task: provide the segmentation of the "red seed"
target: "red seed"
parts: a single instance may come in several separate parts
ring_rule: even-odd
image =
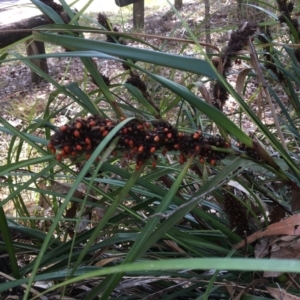
[[[138,171],[140,168],[140,166],[138,165],[136,165],[135,169]]]
[[[133,140],[129,140],[128,144],[129,144],[130,147],[134,147],[134,141]]]
[[[176,150],[180,149],[180,145],[179,144],[175,144],[174,147],[175,151]]]
[[[170,130],[168,128],[164,128],[164,132],[168,132]]]
[[[61,155],[57,155],[56,158],[57,161],[61,161],[62,160],[62,156]]]
[[[156,161],[152,161],[152,167],[155,168],[156,168],[157,164],[157,162]]]
[[[81,122],[77,122],[75,125],[76,128],[79,129],[82,127],[82,123]]]
[[[91,140],[87,137],[85,139],[85,143],[89,145],[90,143],[91,145]]]
[[[194,139],[198,139],[200,136],[198,132],[197,132],[195,133],[194,133],[193,137]]]
[[[202,157],[200,157],[199,161],[202,165],[204,162],[204,158]]]
[[[128,129],[126,128],[125,127],[122,131],[122,133],[126,135],[128,133]]]
[[[156,149],[156,147],[152,147],[151,146],[150,151],[151,154],[155,153]]]
[[[138,131],[139,130],[143,130],[144,128],[144,127],[140,122],[137,126]]]
[[[186,161],[184,154],[181,152],[179,158],[179,163],[182,164]]]
[[[65,131],[69,128],[68,127],[67,125],[64,125],[60,127],[60,131],[64,132]]]
[[[224,148],[229,148],[230,147],[230,143],[229,142],[225,142],[224,146],[226,147]]]
[[[76,144],[76,150],[81,151],[82,150],[82,146],[78,144],[77,146]]]
[[[151,126],[151,124],[147,122],[143,125],[145,125],[145,127],[149,129]]]
[[[138,147],[138,153],[143,153],[144,149],[144,145],[143,147],[142,145]]]
[[[216,160],[215,159],[211,159],[210,164],[214,166],[215,164],[216,166]]]
[[[95,121],[91,121],[90,123],[89,121],[89,127],[92,127],[96,125],[96,122]]]
[[[195,151],[199,152],[201,148],[199,147],[201,146],[197,145],[195,147]]]
[[[80,136],[80,132],[77,130],[76,129],[73,133],[73,134],[75,137],[79,137]]]
[[[172,137],[172,133],[168,133],[167,136],[168,139],[171,139]]]
[[[50,153],[55,154],[56,152],[56,150],[57,149],[53,148],[49,150],[52,152]]]
[[[64,145],[63,151],[64,149],[65,153],[69,153],[70,149],[70,148],[67,144],[65,147]]]
[[[50,141],[47,146],[49,149],[54,149],[54,147],[52,143]]]
[[[155,136],[154,139],[155,142],[159,142],[160,141],[160,137],[159,136]]]
[[[107,130],[102,133],[102,137],[103,137],[107,136],[109,132]]]
[[[72,151],[71,154],[74,158],[75,157],[77,156],[77,152],[76,151]]]
[[[63,151],[62,149],[60,154],[63,156],[66,154],[64,150]]]

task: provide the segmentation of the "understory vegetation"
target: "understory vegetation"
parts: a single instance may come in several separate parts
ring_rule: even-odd
[[[84,10],[72,10],[64,0],[58,2],[31,0],[54,24],[37,27],[26,40],[47,43],[47,53],[28,58],[20,49],[24,40],[0,50],[0,69],[8,64],[22,63],[38,74],[52,88],[41,108],[31,110],[17,126],[2,114],[0,118],[1,145],[0,186],[1,190],[0,223],[0,300],[15,294],[24,299],[240,299],[248,300],[279,299],[300,299],[299,257],[300,241],[300,161],[299,140],[300,112],[299,89],[300,85],[299,6],[286,0],[263,2],[239,3],[239,21],[226,28],[207,27],[208,18],[193,22],[193,10],[186,15],[170,4],[166,19],[176,21],[167,36],[154,31],[149,35],[140,30],[130,30],[114,24],[115,19],[104,14],[86,15]],[[57,64],[68,61],[64,74],[54,77],[39,69],[31,59],[56,59]],[[82,75],[66,82],[66,78],[72,77],[72,61],[81,59]],[[68,25],[61,19],[58,8],[62,6],[69,18]],[[211,45],[201,41],[209,32],[212,39]],[[215,42],[214,33],[226,40],[222,44]],[[14,109],[12,105],[9,110],[13,115]]]

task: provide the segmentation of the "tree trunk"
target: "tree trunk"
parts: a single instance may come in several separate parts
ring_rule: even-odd
[[[174,5],[176,9],[181,9],[182,7],[182,0],[174,0]]]
[[[43,42],[33,41],[35,40],[31,40],[26,42],[26,48],[27,56],[35,55],[40,54],[45,54],[45,47]],[[43,59],[32,59],[31,62],[35,64],[38,67],[47,74],[48,74],[48,68],[47,61],[44,57]],[[43,78],[36,73],[32,71],[31,72],[32,83],[37,83]]]
[[[123,7],[140,1],[142,0],[115,0],[116,5],[120,7]]]
[[[135,29],[139,28],[143,28],[144,24],[144,0],[137,2],[133,4],[133,26]]]
[[[49,24],[53,23],[49,18],[43,15],[39,15],[31,18],[25,19],[21,21],[17,22],[7,25],[0,26],[0,49],[10,45],[32,34],[32,31],[22,31],[22,29],[31,29],[35,27]],[[9,30],[14,30],[13,32]]]

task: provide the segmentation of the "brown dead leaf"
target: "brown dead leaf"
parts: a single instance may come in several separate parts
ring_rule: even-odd
[[[205,100],[207,103],[212,104],[212,100],[211,99],[210,94],[206,87],[202,82],[198,81],[199,82],[194,82],[194,86],[195,85],[197,89],[199,89],[200,92],[202,96]]]
[[[255,245],[255,251],[254,249],[255,257],[256,258],[261,258],[265,257],[268,253],[269,238],[266,237],[266,238],[259,239],[261,240]]]
[[[248,74],[252,69],[253,68],[245,68],[245,69],[241,71],[238,75],[236,82],[236,90],[239,95],[242,95],[242,92],[244,88],[245,79]]]
[[[285,219],[281,221],[270,225],[263,231],[258,231],[251,235],[247,237],[247,243],[249,244],[257,240],[267,236],[281,235],[300,236],[300,214],[296,214],[292,216]],[[245,245],[245,240],[244,240],[239,243],[235,245],[234,246],[235,249],[239,249]]]
[[[283,236],[281,237],[265,237],[259,240],[259,241],[255,246],[255,258],[262,258],[268,256],[275,259],[300,259],[300,238],[297,236]],[[281,272],[264,272],[263,277],[277,277],[281,275]]]
[[[300,297],[293,295],[285,291],[287,290],[280,288],[278,288],[266,287],[266,288],[270,295],[276,299],[277,300],[300,300]]]
[[[175,242],[168,240],[164,240],[164,241],[170,248],[176,252],[182,253],[186,253],[183,249],[178,246]]]
[[[285,248],[272,252],[271,253],[270,258],[273,259],[295,259],[293,258],[299,259],[300,257],[300,256],[295,250],[291,250],[287,248]],[[283,273],[281,272],[270,271],[266,271],[263,273],[263,277],[266,278],[273,277],[277,277],[281,275]]]
[[[44,210],[48,209],[50,205],[48,204],[51,203],[49,197],[48,197],[44,194],[40,193],[39,198],[39,206],[40,206],[45,209]],[[38,184],[39,189],[43,190],[47,190],[47,187],[45,183],[43,182],[45,181],[40,181]]]
[[[227,282],[225,286],[227,291],[232,299],[234,296],[236,283],[232,282]]]
[[[106,258],[99,261],[95,264],[95,266],[100,267],[101,267],[107,264],[116,260],[120,260],[120,257],[112,257],[110,258]]]

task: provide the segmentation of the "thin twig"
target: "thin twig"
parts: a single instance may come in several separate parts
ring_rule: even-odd
[[[272,102],[272,100],[267,87],[267,83],[262,73],[260,65],[255,48],[251,39],[250,37],[248,43],[250,50],[250,54],[254,68],[257,74],[258,78],[262,85],[262,88],[265,94],[269,104],[271,110],[275,125],[277,129],[278,135],[281,141],[283,147],[288,153],[288,151],[284,137],[276,114],[274,105]]]
[[[147,34],[137,33],[124,33],[111,31],[94,29],[86,30],[67,28],[69,29],[49,28],[35,28],[33,29],[19,29],[1,30],[1,33],[12,32],[10,33],[17,32],[21,32],[42,31],[48,31],[63,32],[67,30],[67,31],[74,32],[85,32],[103,34],[108,35],[112,35],[123,36],[124,38],[129,37],[127,38],[134,37],[142,37],[150,39],[158,39],[162,40],[173,41],[181,43],[186,43],[195,44],[195,41],[189,39],[185,39],[169,37],[164,36]],[[208,47],[217,51],[217,52],[221,52],[219,48],[213,45],[206,43],[198,42],[201,46],[206,47]]]

